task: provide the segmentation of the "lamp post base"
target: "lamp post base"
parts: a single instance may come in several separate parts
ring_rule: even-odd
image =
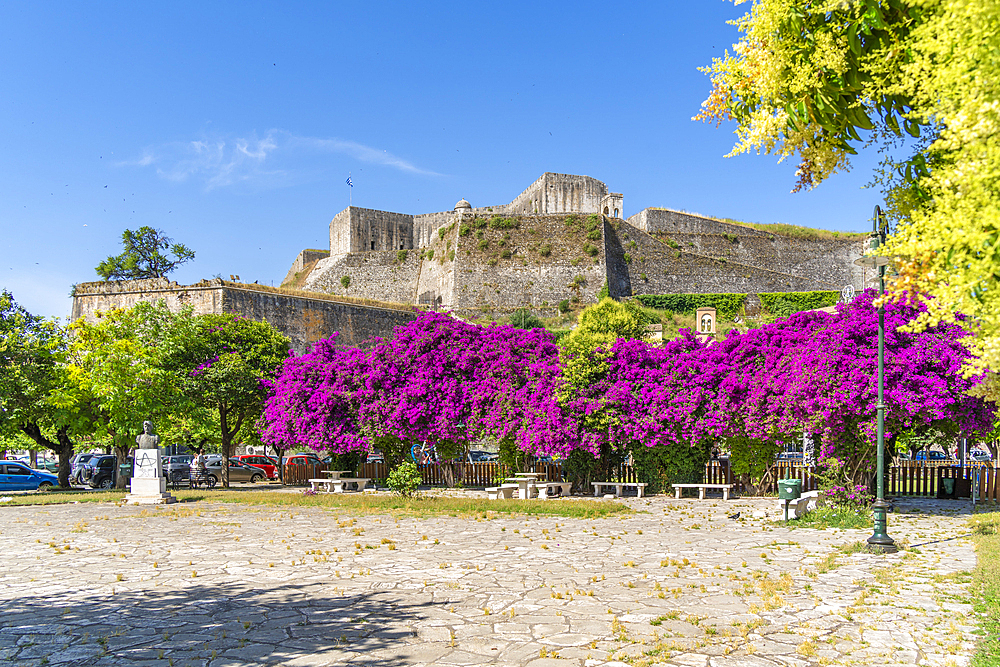
[[[873,508],[875,523],[873,535],[867,541],[868,545],[872,548],[887,554],[892,553],[896,553],[898,549],[893,539],[887,533],[887,511],[890,505],[880,498],[873,503]]]

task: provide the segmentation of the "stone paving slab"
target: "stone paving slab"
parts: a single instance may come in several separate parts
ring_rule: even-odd
[[[0,661],[10,665],[193,665],[217,667],[232,665],[459,665],[745,667],[828,665],[967,665],[976,640],[967,584],[976,561],[965,520],[968,502],[920,500],[904,502],[890,518],[890,534],[917,547],[895,555],[842,554],[837,548],[867,538],[871,531],[789,529],[773,522],[774,499],[696,500],[655,497],[627,501],[639,514],[597,520],[513,517],[492,518],[355,516],[325,508],[285,508],[199,503],[152,507],[82,504],[0,508]]]

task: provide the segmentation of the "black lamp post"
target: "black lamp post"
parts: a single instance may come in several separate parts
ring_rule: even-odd
[[[873,505],[874,521],[874,533],[867,541],[870,546],[885,553],[895,553],[897,549],[894,540],[887,534],[887,512],[889,505],[885,501],[885,447],[884,426],[885,414],[884,389],[884,305],[878,305],[878,391],[876,408],[877,414],[877,486],[876,499]],[[879,206],[875,206],[873,217],[873,232],[870,238],[871,254],[856,260],[855,265],[877,269],[880,297],[885,295],[885,268],[890,259],[875,254],[881,245],[885,244],[889,225]]]

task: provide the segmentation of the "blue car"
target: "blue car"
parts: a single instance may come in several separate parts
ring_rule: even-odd
[[[50,473],[32,469],[25,464],[17,461],[0,461],[0,491],[41,490],[46,490],[58,485],[58,477]]]

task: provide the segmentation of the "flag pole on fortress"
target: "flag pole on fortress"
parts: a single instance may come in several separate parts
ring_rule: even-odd
[[[349,186],[349,194],[350,192],[349,201],[349,206],[353,205],[352,204],[353,184],[351,176],[349,171],[349,176],[346,182]]]

